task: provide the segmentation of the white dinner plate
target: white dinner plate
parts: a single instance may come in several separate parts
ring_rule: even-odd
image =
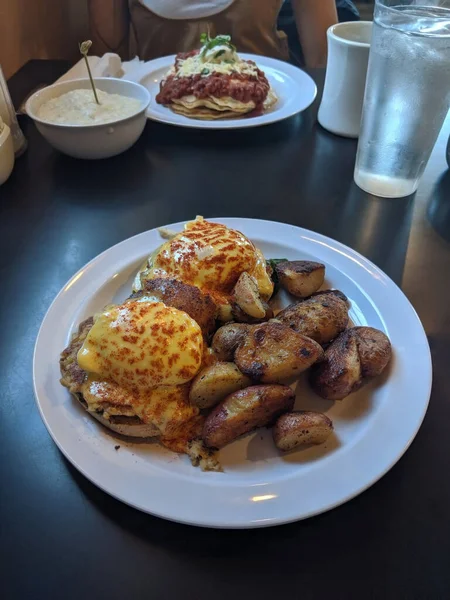
[[[254,60],[258,66],[266,75],[271,85],[278,97],[278,102],[269,110],[260,116],[247,118],[204,121],[193,119],[174,113],[168,108],[157,103],[155,99],[159,91],[160,81],[174,63],[175,55],[164,57],[148,62],[148,72],[140,79],[140,83],[146,87],[151,93],[151,99],[147,114],[148,118],[165,123],[185,127],[205,129],[230,129],[254,127],[276,122],[292,116],[304,110],[311,105],[316,96],[317,90],[315,83],[310,76],[300,69],[288,63],[271,58],[249,54],[240,54],[241,58],[248,60]]]
[[[326,412],[334,421],[335,435],[324,444],[281,455],[274,447],[270,430],[262,429],[231,444],[218,454],[225,472],[205,472],[193,467],[186,456],[174,454],[155,443],[135,444],[118,441],[82,408],[59,383],[59,354],[68,343],[79,322],[112,301],[121,301],[129,295],[134,274],[145,258],[163,242],[156,229],[142,233],[110,248],[91,261],[70,279],[53,302],[44,319],[36,343],[34,358],[34,384],[38,407],[45,424],[58,447],[75,467],[104,491],[136,508],[167,519],[201,526],[243,528],[275,525],[309,517],[343,503],[363,491],[391,468],[410,445],[425,415],[430,393],[432,373],[429,346],[420,320],[404,294],[382,271],[361,255],[338,242],[313,232],[286,224],[252,219],[224,218],[213,220],[242,231],[270,258],[305,259],[323,262],[326,266],[326,286],[341,289],[351,300],[350,318],[355,324],[375,326],[388,334],[393,346],[393,359],[387,373],[358,392],[339,402],[322,401],[309,390],[306,380],[299,382],[296,407]],[[178,223],[168,227],[180,232],[184,224]]]

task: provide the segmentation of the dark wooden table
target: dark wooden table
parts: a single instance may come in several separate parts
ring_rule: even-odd
[[[155,598],[240,598],[437,599],[450,597],[450,376],[450,172],[446,170],[445,146],[450,130],[448,118],[416,196],[408,199],[384,200],[368,196],[354,185],[352,175],[357,143],[330,135],[316,124],[317,102],[309,111],[285,122],[249,131],[216,132],[185,130],[149,122],[139,143],[126,154],[104,162],[75,161],[53,151],[27,119],[21,121],[30,146],[6,184],[0,188],[1,327],[0,332],[0,466],[1,596],[6,599]],[[434,383],[431,403],[423,425],[409,451],[380,482],[344,506],[303,522],[265,530],[219,531],[179,525],[140,513],[111,498],[91,484],[66,461],[51,440],[35,408],[31,377],[32,353],[37,331],[49,304],[66,280],[95,255],[124,238],[163,224],[190,218],[196,215],[257,217],[288,222],[315,230],[344,242],[373,260],[401,286],[417,310],[427,330],[434,360]],[[53,81],[65,68],[62,63],[31,62],[9,82],[17,103],[35,86]],[[323,73],[312,73],[321,86]]]

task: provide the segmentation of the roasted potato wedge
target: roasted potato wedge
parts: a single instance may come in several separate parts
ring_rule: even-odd
[[[323,398],[331,400],[340,400],[359,389],[375,376],[381,373],[388,363],[391,357],[391,344],[383,332],[369,327],[355,327],[342,332],[326,351],[324,360],[313,368],[310,377],[310,382],[315,392]]]
[[[371,327],[358,326],[351,329],[355,335],[359,355],[361,363],[362,377],[367,378],[374,377],[380,374],[388,364],[391,358],[392,352],[391,344],[387,336],[381,331]]]
[[[209,408],[217,404],[230,394],[251,385],[251,379],[241,373],[235,364],[231,362],[218,362],[200,371],[194,379],[190,390],[189,397],[191,404],[201,409]]]
[[[282,385],[258,385],[245,388],[230,395],[210,413],[204,424],[202,437],[206,446],[212,448],[221,448],[240,436],[256,428],[271,424],[278,416],[284,412],[292,409],[295,399],[294,391],[289,387]]]
[[[283,261],[276,264],[275,268],[280,285],[284,288],[291,294],[299,298],[306,298],[318,290],[323,285],[325,274],[325,264],[309,261]]]
[[[240,323],[253,324],[257,324],[262,322],[267,321],[274,317],[274,311],[266,302],[262,301],[262,305],[265,311],[265,315],[261,318],[255,318],[250,316],[244,312],[236,302],[231,302],[231,307],[232,313],[234,320]]]
[[[145,280],[143,289],[131,295],[131,299],[142,297],[147,297],[156,301],[162,302],[168,306],[176,308],[185,312],[198,323],[205,337],[209,337],[215,329],[215,323],[218,312],[217,306],[210,295],[203,293],[200,289],[196,287],[171,278],[155,278],[157,279]]]
[[[301,445],[315,444],[317,445],[323,443],[333,431],[333,426],[332,422],[327,416],[322,413],[309,411],[298,411],[285,413],[279,417],[274,426],[272,431],[275,444],[277,448],[285,452],[289,451]]]
[[[246,272],[242,272],[233,289],[233,300],[246,315],[256,319],[264,319],[266,312],[259,293],[257,281]]]
[[[276,320],[292,328],[293,330],[314,340],[320,344],[326,344],[335,338],[339,333],[345,329],[348,323],[348,304],[335,293],[323,292],[325,293],[318,293],[307,299],[291,305],[284,309],[276,315]]]
[[[333,400],[338,400],[342,399],[358,388],[362,378],[360,361],[355,337],[350,328],[339,335],[326,351],[324,360],[311,371],[310,378],[310,382],[312,387],[317,394],[326,399]]]
[[[230,323],[225,325],[224,325],[217,330],[212,340],[211,346],[217,357],[220,361],[233,361],[235,351],[238,345],[242,343],[250,328],[249,325],[242,323]]]
[[[283,324],[272,321],[252,327],[236,350],[234,360],[240,370],[254,380],[264,383],[274,383],[289,380],[308,368],[323,356],[323,351],[319,344],[309,338],[298,333]]]

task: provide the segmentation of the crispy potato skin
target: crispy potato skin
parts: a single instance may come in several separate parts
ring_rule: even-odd
[[[233,360],[235,351],[238,345],[242,343],[250,328],[249,325],[241,323],[229,323],[219,328],[213,337],[211,346],[219,360],[227,362]]]
[[[339,290],[335,289],[326,289],[328,290],[323,290],[316,292],[311,295],[311,297],[315,297],[321,295],[333,295],[340,299],[344,302],[349,306],[350,305],[349,301],[347,297],[344,293]]]
[[[236,391],[242,389],[251,385],[251,379],[241,373],[235,364],[231,362],[218,362],[200,371],[194,379],[191,386],[189,395],[190,403],[201,409],[209,408],[216,405],[227,396]]]
[[[221,448],[240,436],[251,431],[256,428],[271,424],[278,416],[284,412],[292,409],[295,399],[294,391],[286,385],[258,385],[246,388],[230,395],[210,413],[204,424],[202,437],[206,446],[212,448]]]
[[[323,443],[333,431],[333,425],[331,420],[325,414],[311,411],[297,411],[286,413],[280,416],[276,422],[272,431],[275,444],[277,448],[285,452],[289,451],[299,446],[313,444],[317,445]]]
[[[323,356],[323,350],[318,344],[309,338],[298,333],[283,324],[272,321],[267,323],[253,326],[235,352],[235,361],[240,371],[249,376],[252,380],[264,383],[274,383],[289,380],[308,368]]]
[[[263,319],[266,312],[261,300],[256,280],[250,276],[247,272],[242,272],[233,290],[233,300],[246,315],[256,319]]]
[[[168,306],[184,311],[197,322],[206,338],[210,336],[215,329],[215,323],[218,313],[217,307],[210,295],[203,293],[200,289],[196,287],[171,278],[156,278],[144,281],[144,288],[138,292],[136,292],[129,298],[149,297],[162,302]]]
[[[390,361],[392,353],[392,349],[391,344],[387,336],[381,331],[371,327],[354,327],[353,331],[355,335],[361,364],[363,378],[375,377],[381,373]]]
[[[241,323],[252,324],[256,324],[267,321],[275,316],[272,308],[264,301],[261,302],[265,312],[263,318],[256,318],[252,317],[244,312],[236,302],[231,302],[231,308],[233,317],[237,322]]]
[[[280,285],[284,288],[291,294],[299,298],[305,298],[310,296],[315,292],[323,285],[325,274],[325,264],[309,261],[283,261],[276,264],[276,271]]]
[[[293,330],[314,340],[320,344],[325,344],[333,340],[342,331],[347,327],[348,321],[348,304],[335,293],[326,293],[318,293],[307,299],[291,305],[284,309],[276,315],[276,320],[292,328]]]
[[[315,392],[323,398],[331,400],[340,400],[359,389],[373,378],[381,373],[387,365],[391,357],[392,352],[390,342],[383,332],[370,327],[355,327],[342,332],[326,351],[324,360],[312,369],[310,377],[310,382]]]
[[[357,389],[362,378],[361,372],[361,368],[355,336],[351,332],[351,328],[341,333],[326,351],[324,360],[311,371],[310,380],[312,387],[317,394],[326,399],[333,400],[338,400],[342,399]]]

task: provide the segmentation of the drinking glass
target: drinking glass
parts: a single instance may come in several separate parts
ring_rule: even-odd
[[[357,185],[368,193],[384,197],[403,197],[415,192],[450,106],[450,0],[376,0],[373,29],[361,127],[354,176]]]

